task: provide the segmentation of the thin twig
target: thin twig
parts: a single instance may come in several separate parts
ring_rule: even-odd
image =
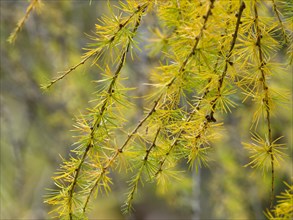
[[[209,103],[213,106],[212,107],[208,120],[211,121],[215,122],[216,120],[214,117],[214,113],[216,108],[217,102],[218,98],[219,99],[223,85],[224,79],[227,73],[228,68],[228,64],[230,64],[230,58],[235,45],[238,33],[239,27],[241,23],[241,20],[242,14],[245,8],[246,7],[244,2],[242,1],[239,8],[235,29],[232,40],[231,42],[229,51],[226,56],[225,65],[224,69],[218,81],[219,82],[218,87],[218,95]]]
[[[18,21],[17,25],[14,30],[10,35],[8,39],[6,40],[10,43],[14,43],[16,39],[18,33],[22,28],[25,22],[28,18],[35,7],[36,7],[40,0],[31,0],[31,2],[29,6],[27,7],[26,12],[23,18],[22,18]]]
[[[265,104],[266,116],[267,127],[269,146],[268,153],[270,154],[271,160],[271,202],[270,206],[273,207],[274,195],[274,182],[275,178],[274,163],[274,158],[272,146],[272,140],[271,119],[271,115],[269,103],[269,99],[267,81],[263,67],[267,64],[266,63],[263,57],[263,52],[261,46],[261,31],[258,24],[258,17],[257,4],[255,0],[254,5],[254,12],[255,16],[254,20],[256,29],[256,37],[257,37],[256,41],[256,45],[258,48],[258,52],[260,64],[259,71],[260,69],[261,74],[263,90],[265,92],[265,96],[263,100]]]
[[[83,154],[79,164],[76,170],[69,192],[69,201],[70,219],[72,219],[72,212],[73,214],[72,205],[73,193],[78,179],[81,168],[84,163],[89,151],[93,146],[92,141],[93,143],[94,135],[95,131],[100,127],[100,123],[102,119],[102,117],[107,108],[106,107],[110,97],[112,97],[113,93],[113,88],[115,84],[119,74],[122,68],[125,61],[126,55],[126,50],[121,57],[121,61],[108,88],[108,97],[104,100],[100,111],[91,128],[90,138],[88,142],[87,146]]]
[[[140,181],[143,169],[146,165],[148,160],[148,158],[152,149],[154,149],[156,145],[156,141],[159,135],[161,127],[158,128],[153,141],[149,148],[147,149],[143,158],[142,164],[140,168],[139,167],[139,171],[137,174],[133,183],[131,183],[132,186],[130,192],[128,196],[128,199],[126,203],[127,207],[126,210],[128,213],[131,209],[131,205],[132,201],[134,198],[134,194],[136,191],[137,190],[139,181]]]
[[[274,0],[272,0],[273,5],[273,9],[277,17],[281,27],[282,33],[284,37],[285,42],[287,45],[288,41],[288,37],[284,27],[283,23],[281,19],[280,14],[277,8],[276,4]]]
[[[43,85],[42,88],[47,89],[48,89],[57,82],[65,77],[77,68],[82,65],[88,60],[92,57],[95,56],[99,57],[101,54],[103,50],[103,48],[98,48],[94,50],[82,60],[78,63],[67,70],[62,72],[62,74],[53,80],[50,81],[47,85]],[[134,16],[135,15],[140,12],[144,12],[148,4],[149,3],[144,3],[146,4],[140,5],[138,6],[136,11],[131,15],[130,15],[126,21],[121,24],[120,24],[118,29],[108,41],[107,43],[109,44],[113,42],[115,39],[119,31],[121,31],[131,20]],[[133,31],[136,32],[135,28]],[[34,0],[37,1],[39,0]]]
[[[85,57],[85,58],[75,65],[71,67],[67,70],[62,73],[64,74],[62,74],[48,83],[47,85],[43,85],[42,88],[44,89],[48,89],[57,82],[65,77],[77,68],[82,65],[85,64],[86,61],[92,57],[96,55],[98,55],[99,56],[102,50],[101,51],[99,47],[98,49],[94,50],[93,53]]]

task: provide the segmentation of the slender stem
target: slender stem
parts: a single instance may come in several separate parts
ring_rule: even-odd
[[[82,65],[88,60],[92,57],[97,55],[98,56],[99,56],[102,50],[99,48],[96,49],[89,55],[85,57],[85,58],[75,65],[71,67],[67,70],[62,73],[64,74],[62,74],[48,83],[48,84],[43,86],[42,88],[47,89],[48,89],[57,82],[65,77],[77,68]]]
[[[21,20],[19,20],[16,27],[13,32],[12,32],[7,40],[10,43],[14,43],[14,42],[16,39],[18,32],[20,32],[20,31],[23,26],[25,22],[28,18],[31,13],[36,6],[37,4],[40,0],[31,0],[31,2],[29,6],[27,7],[26,12],[24,16]]]
[[[157,104],[158,106],[158,101],[155,101],[153,106],[146,116],[141,120],[139,122],[137,125],[133,130],[128,136],[128,137],[124,143],[118,150],[122,152],[123,150],[127,145],[131,139],[137,132],[138,130],[144,123],[156,110]],[[163,95],[161,95],[158,100],[160,100],[162,96]]]
[[[106,107],[110,97],[113,95],[113,88],[125,62],[126,58],[126,55],[128,51],[130,46],[131,41],[130,39],[125,50],[122,55],[120,62],[116,71],[108,88],[107,92],[108,96],[104,101],[96,120],[93,123],[91,134],[90,133],[91,137],[88,145],[86,148],[76,172],[72,186],[69,193],[70,195],[69,199],[70,213],[70,219],[72,219],[72,203],[73,193],[81,168],[82,164],[83,164],[88,153],[92,145],[92,141],[94,136],[95,130],[99,128],[102,117],[107,108]],[[92,188],[90,192],[89,196],[86,201],[85,205],[83,209],[85,212],[85,207],[87,206],[89,199],[95,187]],[[133,34],[134,33],[135,33],[140,23],[140,17],[135,25]],[[105,172],[104,168],[103,170],[103,174]]]
[[[122,68],[124,64],[126,58],[126,54],[130,43],[129,43],[126,50],[124,52],[121,58],[121,61],[116,71],[108,89],[108,92],[109,96],[107,97],[111,97],[113,89],[113,85],[114,86],[119,74],[120,74]],[[108,99],[105,99],[104,103],[101,108],[100,114],[98,116],[99,119],[101,119],[101,117],[106,110],[106,105],[108,101]],[[100,125],[100,120],[95,120],[92,127],[92,131],[91,135],[93,136],[94,132],[94,130],[98,128]],[[89,150],[88,149],[87,151],[88,147],[84,153],[84,157],[86,156]],[[88,200],[87,198],[86,205],[84,206],[84,210],[85,212],[85,208],[88,202]],[[93,190],[91,190],[89,194],[89,198],[92,193]],[[105,172],[104,168],[103,170],[103,174]]]
[[[271,182],[271,197],[270,208],[274,207],[273,206],[274,196],[274,188],[275,176],[274,161],[274,157],[272,152],[270,153],[271,159],[271,179],[272,177]]]
[[[235,45],[238,33],[239,27],[241,23],[241,20],[242,14],[245,8],[246,7],[244,2],[242,1],[239,8],[236,25],[235,24],[235,29],[232,40],[231,42],[229,51],[226,56],[225,65],[224,69],[221,76],[218,81],[218,95],[209,103],[212,105],[212,109],[208,118],[207,117],[208,121],[210,121],[215,122],[216,120],[213,115],[214,115],[215,109],[216,109],[217,101],[219,98],[221,94],[221,90],[223,86],[224,79],[227,73],[228,67],[229,62],[230,64],[230,59]]]
[[[108,88],[108,96],[103,102],[101,109],[98,114],[96,119],[94,120],[93,125],[91,128],[90,138],[88,142],[87,146],[83,154],[79,164],[76,170],[72,184],[69,191],[69,203],[70,215],[70,219],[72,219],[72,211],[73,213],[72,206],[73,193],[77,183],[77,179],[78,179],[81,168],[84,163],[87,156],[90,150],[93,146],[92,142],[93,142],[95,131],[100,127],[100,123],[103,115],[107,108],[106,107],[109,100],[112,95],[113,88],[115,84],[119,74],[122,68],[125,61],[126,56],[126,52],[124,52],[121,58],[121,61]]]
[[[131,184],[132,186],[126,203],[127,207],[126,211],[128,212],[131,210],[132,202],[134,198],[134,195],[137,190],[139,181],[140,181],[143,169],[146,165],[148,161],[148,158],[152,149],[154,149],[156,145],[156,141],[159,135],[161,127],[158,128],[153,141],[149,148],[147,149],[143,158],[142,165],[141,165],[137,174],[134,180]]]
[[[272,146],[272,140],[271,119],[271,115],[269,101],[269,97],[268,90],[267,81],[264,69],[263,68],[266,64],[265,60],[264,59],[262,50],[261,45],[261,37],[262,37],[258,22],[259,18],[258,17],[257,4],[255,0],[254,5],[254,14],[255,16],[254,21],[256,32],[256,45],[258,48],[258,53],[260,65],[259,69],[261,74],[261,79],[263,91],[264,91],[265,95],[264,99],[262,100],[265,104],[266,118],[268,137],[269,146],[268,153],[270,154],[271,160],[271,202],[270,206],[272,207],[273,206],[274,196],[274,185],[275,177],[274,162],[274,158]]]
[[[183,63],[180,69],[179,68],[179,72],[183,72],[185,68],[186,65],[192,56],[194,55],[197,48],[199,42],[206,27],[206,24],[210,15],[212,15],[212,12],[211,12],[214,7],[214,4],[215,0],[210,0],[210,4],[208,10],[204,16],[203,15],[204,21],[204,22],[200,30],[200,32],[195,38],[195,42],[191,51],[188,56],[187,56],[183,62]]]
[[[288,37],[285,30],[283,23],[281,19],[280,14],[278,10],[276,5],[275,0],[272,0],[273,5],[273,9],[276,15],[281,27],[283,36],[286,44],[287,42],[288,44]]]

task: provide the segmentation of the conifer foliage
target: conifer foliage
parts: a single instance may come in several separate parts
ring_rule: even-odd
[[[286,158],[282,136],[276,136],[273,129],[274,113],[280,104],[289,101],[285,91],[281,91],[273,78],[285,70],[289,71],[292,64],[292,10],[292,3],[275,1],[241,0],[206,0],[200,1],[178,0],[125,0],[115,4],[109,1],[111,15],[102,17],[95,26],[94,33],[81,61],[44,86],[49,88],[86,62],[92,62],[92,68],[100,68],[102,80],[97,81],[97,90],[93,99],[94,107],[76,119],[76,140],[69,159],[63,162],[53,178],[57,188],[51,190],[45,202],[52,205],[53,211],[61,219],[82,219],[86,218],[91,201],[101,193],[110,191],[112,186],[111,173],[128,170],[132,175],[128,182],[129,187],[123,208],[124,212],[130,212],[137,192],[145,182],[155,182],[159,185],[163,185],[171,178],[180,178],[178,164],[184,160],[193,169],[197,169],[203,165],[208,165],[211,146],[211,142],[217,143],[219,132],[224,126],[220,114],[231,114],[232,108],[239,108],[240,101],[252,103],[254,110],[250,130],[244,131],[251,134],[251,141],[244,139],[243,146],[248,150],[250,162],[245,166],[262,169],[271,174],[271,198],[267,199],[273,203],[276,175],[275,168]],[[155,16],[159,25],[153,28],[153,37],[148,43],[147,52],[152,56],[160,57],[160,65],[147,74],[149,78],[149,93],[142,97],[145,104],[144,116],[134,125],[129,126],[126,112],[133,107],[137,99],[129,95],[129,91],[136,88],[128,88],[123,73],[127,57],[136,58],[134,53],[139,44],[140,27],[147,16]],[[275,55],[281,50],[286,50],[286,61],[279,62]]]

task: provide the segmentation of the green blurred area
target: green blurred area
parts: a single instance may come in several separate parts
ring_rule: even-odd
[[[90,105],[89,101],[93,99],[96,86],[92,81],[100,78],[100,70],[86,63],[46,92],[40,89],[40,85],[57,76],[57,72],[64,70],[79,62],[84,51],[82,50],[90,41],[85,33],[91,34],[95,24],[100,16],[108,11],[106,1],[69,1],[45,1],[42,10],[38,13],[33,12],[17,37],[15,44],[9,44],[6,40],[24,14],[29,1],[1,1],[1,70],[0,74],[1,86],[1,161],[1,219],[48,219],[50,208],[43,203],[47,188],[54,188],[52,177],[62,161],[61,157],[67,158],[74,140],[72,131],[75,116],[85,112]],[[108,195],[99,195],[90,215],[90,219],[193,219],[192,206],[195,194],[200,206],[201,219],[264,219],[263,211],[269,206],[270,190],[270,174],[242,167],[249,162],[247,153],[241,145],[241,141],[249,141],[250,120],[253,108],[247,103],[241,103],[231,114],[217,116],[224,121],[225,127],[222,133],[222,139],[212,144],[211,160],[209,168],[202,168],[198,174],[188,170],[186,163],[182,161],[182,170],[186,170],[181,180],[170,182],[167,191],[155,188],[156,183],[149,183],[140,188],[135,207],[136,211],[131,216],[123,216],[120,211],[121,206],[126,198],[127,180],[124,174],[113,174],[113,191]],[[290,103],[278,107],[272,120],[276,137],[285,135],[281,142],[286,143],[288,156],[276,170],[276,194],[284,190],[285,186],[282,181],[291,182],[292,172],[292,99]],[[126,83],[136,87],[137,96],[144,95],[146,87],[142,84],[148,82],[148,70],[158,62],[148,56],[144,52],[137,52],[138,64],[129,59],[129,65],[124,68],[124,75],[129,78]],[[292,66],[291,71],[275,76],[277,81],[292,93]],[[154,23],[153,16],[144,17],[144,23],[140,30],[140,37],[143,41],[149,33],[146,25]],[[134,124],[139,120],[140,115],[134,115],[129,118]],[[138,100],[136,112],[143,113],[142,104]],[[280,54],[280,59],[283,59],[284,54]],[[118,1],[112,1],[114,5]]]

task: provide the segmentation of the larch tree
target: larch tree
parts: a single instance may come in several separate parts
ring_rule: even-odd
[[[203,166],[208,166],[214,148],[220,141],[225,127],[224,118],[246,105],[250,105],[246,120],[251,122],[250,128],[241,132],[251,135],[251,140],[247,139],[243,140],[243,146],[247,151],[247,161],[245,166],[260,170],[270,175],[270,190],[267,194],[268,208],[265,212],[269,219],[285,219],[292,218],[292,185],[288,184],[288,189],[280,197],[281,201],[275,206],[275,181],[279,178],[277,168],[288,158],[283,135],[274,131],[274,124],[278,117],[278,109],[290,103],[290,92],[283,89],[278,79],[278,75],[292,72],[292,52],[293,46],[292,11],[293,5],[290,1],[230,0],[127,0],[108,2],[110,13],[98,19],[93,34],[89,34],[89,42],[81,59],[54,79],[43,85],[44,89],[53,89],[55,84],[66,79],[74,71],[87,62],[100,73],[100,80],[95,81],[96,87],[93,97],[89,98],[93,105],[78,116],[74,125],[75,131],[74,143],[69,158],[64,160],[53,179],[57,188],[50,190],[44,202],[52,205],[52,212],[60,219],[87,219],[90,205],[99,194],[111,192],[112,183],[112,173],[128,173],[128,189],[122,209],[124,213],[132,212],[137,193],[147,181],[156,183],[158,188],[168,187],[168,183],[182,178],[182,170],[191,169],[196,172]],[[138,97],[132,94],[140,85],[135,88],[128,86],[126,74],[127,70],[127,61],[131,59],[138,63],[137,54],[144,52],[159,60],[158,65],[147,69],[146,75],[148,79],[145,83],[148,88],[143,95]],[[23,19],[21,19],[8,41],[13,42],[30,13],[40,4],[40,0],[32,0]],[[147,40],[143,39],[144,21],[148,16],[155,19],[155,25],[147,28],[151,29],[151,38]],[[143,114],[135,108],[138,99],[145,105]],[[142,115],[134,124],[130,115]],[[249,168],[242,168],[244,173]],[[141,47],[143,42],[147,47]],[[284,55],[280,59],[281,51]],[[182,163],[189,165],[182,167]]]

